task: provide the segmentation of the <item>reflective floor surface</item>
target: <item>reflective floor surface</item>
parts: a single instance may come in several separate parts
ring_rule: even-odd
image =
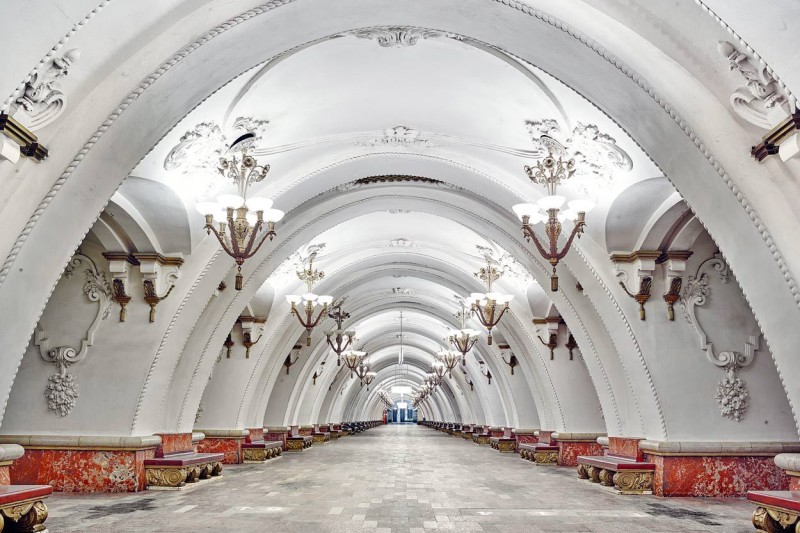
[[[279,458],[262,465],[226,466],[223,478],[187,491],[88,495],[56,494],[47,501],[51,516],[46,523],[52,533],[101,531],[122,532],[196,532],[200,531],[343,532],[366,530],[377,532],[421,532],[431,530],[511,532],[712,532],[741,533],[755,531],[749,522],[753,507],[742,499],[690,499],[616,495],[608,489],[578,480],[574,468],[536,466],[512,454],[505,454],[429,429],[408,424],[381,427]]]

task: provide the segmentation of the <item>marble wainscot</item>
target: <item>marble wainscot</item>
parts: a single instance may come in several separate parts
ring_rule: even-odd
[[[223,464],[241,464],[243,461],[242,446],[249,434],[248,429],[197,429],[196,431],[202,432],[206,437],[197,444],[197,453],[224,453]]]
[[[56,491],[67,492],[134,492],[144,490],[146,485],[145,460],[153,458],[157,449],[162,443],[160,436],[131,437],[127,436],[77,436],[55,435],[1,435],[0,444],[17,444],[25,448],[25,454],[9,465],[10,478],[17,484],[32,485],[51,485]]]
[[[597,441],[598,438],[605,437],[605,434],[593,433],[557,432],[552,434],[552,439],[558,448],[558,459],[557,464],[560,466],[569,466],[574,467],[578,465],[577,456],[603,455],[603,448]]]
[[[781,453],[783,454],[776,455],[774,460],[777,467],[783,470],[790,478],[789,490],[794,491],[800,491],[800,453]]]
[[[661,496],[706,496],[710,497],[743,496],[749,491],[784,491],[789,489],[792,479],[775,461],[776,456],[783,453],[800,453],[800,444],[791,442],[692,442],[641,440],[639,448],[647,460],[656,466],[652,493]]]
[[[514,436],[516,440],[516,448],[519,452],[519,444],[535,444],[538,442],[538,438],[536,435],[539,430],[538,428],[516,428],[513,432]]]
[[[263,437],[265,441],[278,441],[282,442],[283,451],[286,451],[286,445],[287,439],[291,434],[291,429],[287,426],[269,426],[263,428]]]
[[[24,448],[17,444],[0,444],[0,485],[11,485],[10,468],[14,461],[20,458],[24,455]]]

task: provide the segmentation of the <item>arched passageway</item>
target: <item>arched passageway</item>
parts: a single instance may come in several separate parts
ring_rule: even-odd
[[[750,18],[751,6],[714,0],[634,6],[624,0],[576,0],[562,3],[483,0],[366,0],[65,2],[45,0],[21,11],[16,0],[0,6],[0,18],[17,22],[2,38],[0,135],[0,484],[52,485],[57,491],[125,492],[216,477],[223,467],[337,436],[348,424],[384,422],[402,405],[407,418],[489,443],[580,470],[580,457],[612,457],[637,464],[637,491],[666,496],[744,496],[748,490],[785,490],[797,485],[798,436],[800,301],[797,284],[798,123],[793,25],[800,23],[800,11],[783,0],[768,1]],[[626,491],[609,468],[586,463],[579,475]],[[171,454],[184,454],[180,464],[166,464]]]

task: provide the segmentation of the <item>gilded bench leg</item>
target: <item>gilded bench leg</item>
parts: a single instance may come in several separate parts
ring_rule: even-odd
[[[146,475],[147,485],[162,487],[170,487],[174,488],[184,486],[189,473],[187,468],[146,468]]]
[[[790,533],[800,531],[800,524],[798,515],[791,514],[781,509],[776,509],[759,506],[754,512],[752,518],[752,522],[757,530],[772,533]]]
[[[579,479],[589,479],[589,476],[586,465],[582,464],[578,464],[577,469],[577,474]]]
[[[614,487],[622,494],[636,494],[651,493],[653,484],[653,472],[642,472],[624,471],[614,474],[613,479]]]
[[[599,475],[600,484],[604,486],[613,487],[614,485],[614,476],[615,472],[610,470],[605,469],[601,469]]]
[[[216,463],[212,463],[212,467],[210,475],[213,476],[220,476],[222,472],[223,468],[223,466],[222,462],[214,462]]]
[[[186,483],[198,483],[202,473],[201,467],[197,466],[187,468],[187,472]]]
[[[9,520],[10,529],[15,532],[24,533],[36,533],[46,531],[47,528],[42,524],[48,518],[48,511],[46,505],[41,501],[35,501],[7,507],[0,509],[0,532],[3,531],[5,520]]]
[[[594,466],[588,466],[587,469],[588,478],[591,482],[596,483],[600,483],[600,469]]]
[[[268,454],[270,450],[256,449],[243,449],[243,458],[245,462],[263,462],[269,457]]]
[[[534,460],[537,465],[553,465],[557,463],[558,459],[558,451],[538,451],[534,452]]]

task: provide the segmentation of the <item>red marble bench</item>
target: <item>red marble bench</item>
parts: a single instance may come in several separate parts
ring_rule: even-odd
[[[313,443],[313,436],[306,436],[296,435],[287,437],[287,444],[286,442],[287,451],[301,452],[303,450],[311,447]]]
[[[538,443],[530,443],[528,444],[521,444],[518,446],[519,450],[519,455],[524,459],[535,462],[538,465],[553,465],[557,464],[559,450],[558,446]]]
[[[54,491],[50,485],[0,485],[0,531],[4,531],[4,524],[8,532],[43,532],[48,531],[43,524],[48,515],[47,508],[43,501]]]
[[[486,445],[490,443],[491,434],[484,430],[479,431],[475,430],[472,434],[472,439],[474,443],[481,445]]]
[[[242,444],[243,460],[246,463],[262,463],[269,459],[282,455],[283,443],[279,441],[256,441]]]
[[[491,448],[499,451],[502,453],[516,453],[516,439],[512,437],[490,437],[490,444]]]
[[[178,452],[167,454],[162,457],[153,458],[144,460],[148,489],[180,489],[188,483],[193,483],[221,475],[224,453],[208,453]]]
[[[577,456],[578,465],[577,470],[579,479],[587,479],[592,482],[615,488],[619,494],[652,494],[652,486],[655,467],[654,463],[638,461],[634,458],[609,453],[603,456]]]
[[[322,444],[330,441],[331,437],[329,432],[317,431],[311,433],[311,435],[314,443]]]
[[[792,532],[796,531],[796,527],[800,527],[800,491],[749,491],[746,499],[758,505],[752,516],[752,522],[756,529],[773,533]]]

